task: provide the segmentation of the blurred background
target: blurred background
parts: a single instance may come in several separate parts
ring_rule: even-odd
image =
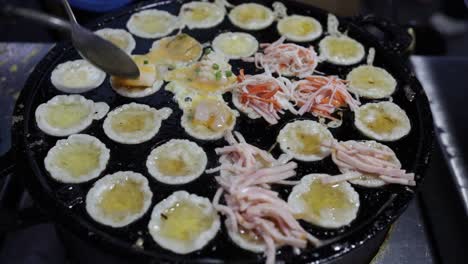
[[[437,134],[433,157],[423,188],[406,211],[390,230],[377,254],[373,253],[367,263],[381,264],[452,263],[468,263],[468,175],[465,168],[468,163],[468,145],[463,139],[468,128],[468,113],[463,109],[468,93],[468,37],[468,14],[467,3],[462,0],[296,0],[320,7],[342,16],[350,16],[370,14],[390,20],[413,33],[415,41],[410,56],[403,59],[414,71],[430,98]],[[107,256],[98,250],[82,243],[39,212],[20,184],[8,182],[6,177],[0,177],[0,244],[0,263],[120,263],[118,259]],[[0,23],[0,156],[9,149],[11,116],[15,100],[29,73],[52,45],[66,37],[59,32],[35,25],[28,21],[1,15]],[[131,0],[70,0],[79,22],[85,24],[106,13],[136,2]],[[58,0],[10,0],[1,2],[34,9],[65,18],[65,14]],[[14,222],[18,215],[35,218],[37,223]]]
[[[410,26],[415,28],[418,40],[414,54],[429,55],[438,55],[461,56],[468,55],[468,34],[465,34],[468,29],[466,21],[468,10],[463,0],[297,0],[303,2],[318,6],[342,16],[349,16],[372,13],[380,17],[384,17],[405,26]],[[41,27],[31,27],[29,22],[19,19],[0,19],[2,26],[0,30],[0,41],[41,42],[57,42],[61,37],[57,32]],[[98,17],[101,13],[116,9],[131,2],[138,2],[138,0],[109,0],[105,1],[81,0],[71,0],[72,5],[77,8],[77,17],[81,23],[85,23]],[[54,0],[10,0],[6,2],[16,5],[31,8],[60,16],[64,14],[60,5]]]

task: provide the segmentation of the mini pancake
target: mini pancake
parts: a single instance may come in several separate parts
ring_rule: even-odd
[[[354,180],[350,180],[349,182],[356,185],[360,185],[365,187],[374,188],[383,186],[387,184],[386,182],[378,178],[379,175],[365,174],[361,173],[360,178]],[[387,146],[379,143],[375,141],[370,140],[368,141],[362,141],[368,146],[377,149],[382,150],[389,151],[393,153],[392,157],[390,157],[388,161],[396,165],[397,168],[401,168],[401,164],[394,152]],[[344,173],[353,172],[357,172],[347,168],[339,167],[340,172]],[[352,144],[352,142],[358,142],[353,140],[344,142],[344,144]],[[335,155],[334,151],[331,156]]]
[[[316,39],[322,35],[323,30],[321,25],[315,18],[307,16],[297,15],[292,15],[283,18],[279,21],[277,25],[277,29],[280,35],[285,36],[289,40],[297,42],[305,42],[312,41]]]
[[[328,36],[321,40],[319,44],[320,56],[329,62],[334,64],[341,65],[350,65],[355,64],[359,62],[363,59],[365,55],[365,51],[363,45],[357,41],[345,35],[341,35],[339,36]]]
[[[262,239],[250,231],[244,230],[242,229],[238,231],[240,232],[234,232],[228,229],[228,234],[231,240],[238,246],[243,249],[253,252],[257,253],[261,253],[265,251],[266,247]]]
[[[247,3],[238,5],[231,10],[228,16],[231,23],[240,28],[247,30],[260,30],[269,27],[273,23],[274,17],[273,11],[265,6],[259,4],[253,3]]]
[[[124,144],[138,144],[149,140],[157,134],[161,126],[162,121],[168,118],[172,114],[172,110],[169,108],[163,108],[158,110],[147,105],[134,103],[123,105],[111,111],[104,121],[103,128],[106,135],[114,141]]]
[[[225,13],[226,13],[225,8],[214,3],[204,2],[200,2],[190,2],[183,5],[180,10],[179,16],[182,20],[184,24],[190,29],[197,28],[210,28],[215,26],[221,23],[224,19]]]
[[[55,67],[51,74],[51,81],[55,88],[63,92],[70,93],[82,93],[96,88],[100,86],[103,82],[106,76],[104,72],[85,60],[79,59],[80,60],[68,61],[60,64]]]
[[[102,224],[116,228],[125,226],[135,221],[143,216],[150,207],[153,194],[149,188],[148,181],[144,176],[138,173],[130,171],[120,171],[113,174],[107,175],[95,182],[93,186],[89,191],[86,197],[86,209],[89,215],[96,221]]]
[[[287,124],[280,131],[277,140],[283,152],[292,156],[297,160],[306,161],[318,161],[330,155],[330,148],[323,146],[324,143],[330,143],[333,139],[333,137],[329,130],[323,125],[317,122],[310,120],[299,120]]]
[[[138,79],[130,79],[113,76],[110,78],[110,82],[111,86],[115,92],[122,96],[132,98],[139,98],[147,96],[153,94],[159,90],[163,84],[163,68],[153,64],[148,56],[144,55],[132,55],[132,57],[139,69],[140,75]]]
[[[156,38],[163,37],[169,34],[180,26],[179,22],[177,17],[165,11],[158,10],[154,9],[147,9],[139,12],[132,15],[128,21],[126,26],[131,33],[139,37],[144,38]]]
[[[355,119],[354,123],[357,129],[368,137],[380,141],[395,141],[405,136],[410,132],[411,128],[410,122],[406,112],[397,105],[391,102],[380,102],[378,103],[368,103],[358,108],[355,112]]]
[[[95,31],[96,34],[109,41],[126,52],[126,53],[131,54],[135,48],[136,44],[135,40],[131,34],[125,30],[124,29],[104,28],[99,30]]]
[[[195,138],[203,140],[216,140],[221,138],[229,131],[233,131],[236,121],[236,117],[239,115],[237,111],[232,110],[223,100],[218,97],[208,96],[210,97],[203,97],[199,96],[194,98],[190,104],[190,105],[183,109],[183,114],[181,120],[181,125],[189,135]]]
[[[213,40],[212,45],[213,49],[217,52],[223,54],[226,58],[231,59],[238,59],[252,56],[258,49],[259,44],[255,37],[247,33],[237,32],[227,32],[219,35]]]
[[[397,83],[393,76],[384,69],[370,65],[363,65],[353,69],[347,76],[346,78],[349,83],[348,87],[349,91],[361,97],[373,99],[380,99],[388,97],[392,95],[396,89]]]
[[[188,140],[180,139],[173,139],[154,149],[147,158],[146,165],[149,172],[156,180],[168,184],[184,184],[192,181],[198,178],[205,170],[207,163],[207,157],[205,151],[195,143]]]
[[[203,48],[201,44],[195,39],[187,34],[183,33],[177,35],[163,38],[154,42],[150,51],[147,55],[151,62],[155,64],[161,65],[165,65],[171,68],[177,68],[189,65],[195,62],[201,57]]]
[[[35,114],[36,122],[39,128],[48,135],[57,136],[66,136],[80,132],[87,128],[91,124],[93,120],[98,120],[103,118],[109,110],[109,106],[105,103],[101,102],[96,103],[79,95],[59,95],[54,97],[47,102],[42,104],[36,109]]]
[[[110,151],[98,138],[84,134],[77,134],[69,136],[67,139],[58,140],[55,146],[48,152],[44,162],[46,170],[50,173],[51,177],[58,181],[66,183],[82,183],[98,177],[105,169],[110,156]]]
[[[226,92],[232,84],[236,82],[237,78],[231,71],[232,67],[231,66],[223,55],[213,51],[203,56],[201,61],[186,67],[173,70],[166,74],[165,81],[171,82],[164,88],[168,91],[174,93],[174,97],[181,108],[185,108],[188,103],[189,105],[192,99],[198,96],[218,96]]]
[[[203,248],[207,244],[215,237],[220,227],[220,222],[218,214],[212,205],[209,199],[192,194],[185,191],[177,191],[157,204],[152,211],[151,219],[148,225],[149,232],[157,244],[166,249],[179,254],[187,254]]]
[[[315,225],[326,228],[338,228],[350,224],[356,218],[360,203],[358,194],[348,182],[343,182],[331,184],[323,184],[320,179],[324,177],[330,177],[326,174],[310,174],[301,178],[300,183],[293,188],[288,198],[288,203],[297,218],[302,219]]]

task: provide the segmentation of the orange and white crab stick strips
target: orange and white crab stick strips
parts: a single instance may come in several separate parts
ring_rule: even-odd
[[[264,49],[263,52],[256,53],[253,58],[243,59],[247,61],[255,62],[256,67],[260,69],[264,69],[266,74],[270,75],[275,72],[279,75],[293,76],[303,78],[313,74],[318,64],[318,58],[317,54],[312,46],[308,48],[292,43],[284,43],[286,37],[282,37],[273,43],[264,43],[259,46]]]
[[[293,99],[300,108],[297,114],[302,115],[307,112],[311,112],[318,116],[334,119],[331,115],[335,112],[337,108],[348,106],[353,112],[360,104],[360,102],[353,98],[349,92],[347,91],[345,81],[333,76],[325,76],[313,75],[305,78],[294,83],[291,94],[292,101]]]
[[[244,75],[243,69],[238,76],[238,82],[231,87],[233,91],[233,96],[238,96],[238,100],[244,107],[249,108],[255,112],[271,124],[277,124],[280,118],[279,114],[283,114],[285,109],[295,112],[293,105],[288,101],[290,90],[288,86],[292,84],[287,78],[275,78],[268,74],[248,75]]]

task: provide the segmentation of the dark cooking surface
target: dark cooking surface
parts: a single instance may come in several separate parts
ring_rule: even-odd
[[[412,202],[403,214],[392,227],[387,240],[381,247],[372,264],[392,264],[396,263],[405,264],[427,264],[435,262],[426,233],[427,227],[420,214],[420,202],[418,198]],[[1,127],[0,131],[3,136],[0,142],[0,148],[6,150],[9,146],[11,111],[15,101],[13,95],[17,94],[21,89],[27,76],[23,73],[28,72],[50,48],[53,44],[0,43],[0,48],[3,52],[2,61],[7,62],[0,66],[0,76],[3,80],[0,84],[3,102],[0,106],[0,114],[5,123]],[[65,242],[57,239],[52,223],[32,226],[15,231],[10,230],[3,244],[0,248],[0,263],[39,263],[43,260],[48,264],[57,263],[64,263],[65,254],[63,246]],[[116,258],[103,259],[95,255],[102,254],[99,250],[93,249],[88,246],[79,247],[79,244],[74,244],[65,247],[70,248],[78,247],[76,257],[83,257],[83,261],[74,257],[74,253],[66,253],[76,263],[89,263],[97,260],[104,264],[109,263],[120,264]],[[29,210],[31,202],[27,195],[23,195],[17,211]],[[429,170],[428,181],[444,172]],[[41,237],[41,244],[31,243],[31,237]],[[444,162],[435,156],[432,164]],[[11,72],[10,69],[15,64],[18,68],[18,72]],[[14,179],[16,175],[4,175],[5,179]],[[6,197],[1,195],[0,201],[4,201]],[[425,186],[432,182],[440,182],[436,181],[426,182]],[[15,191],[14,196],[20,195]],[[12,189],[10,184],[8,189]],[[438,226],[447,226],[442,224]]]
[[[103,226],[91,220],[85,212],[83,199],[92,182],[78,185],[66,185],[55,182],[44,172],[43,160],[47,152],[55,143],[57,138],[46,136],[36,126],[33,113],[36,107],[59,93],[51,84],[49,79],[51,71],[56,64],[67,60],[79,58],[77,53],[66,44],[60,44],[50,53],[32,76],[21,99],[24,104],[24,147],[35,174],[26,172],[33,196],[42,201],[41,205],[48,207],[69,226],[84,235],[96,240],[103,240],[121,248],[129,248],[140,236],[145,240],[145,250],[134,250],[154,257],[163,258],[207,261],[203,258],[239,260],[259,260],[260,256],[240,249],[229,241],[224,231],[219,233],[217,238],[200,251],[184,256],[180,256],[161,249],[153,241],[146,230],[149,214],[125,228],[114,229]],[[170,138],[188,138],[179,124],[181,112],[170,98],[171,94],[162,89],[154,95],[136,100],[120,97],[112,91],[107,81],[99,88],[82,95],[95,101],[106,101],[112,108],[134,101],[158,108],[169,106],[175,111],[170,119],[165,122],[157,136],[144,144],[126,146],[113,142],[105,136],[102,130],[102,121],[94,122],[84,133],[98,136],[111,150],[111,159],[105,173],[112,173],[118,170],[133,170],[148,176],[153,194],[153,205],[176,190],[182,189],[211,198],[217,187],[212,176],[204,175],[193,183],[177,187],[161,184],[152,179],[146,171],[145,160],[151,149]],[[309,225],[305,225],[311,233],[323,239],[340,237],[344,239],[315,250],[309,250],[300,256],[294,256],[288,248],[282,249],[278,259],[286,259],[292,261],[316,260],[344,253],[351,248],[359,245],[393,221],[405,207],[407,202],[412,196],[412,192],[402,186],[390,186],[380,189],[368,189],[356,187],[361,199],[361,206],[357,219],[350,226],[335,230],[325,230]],[[387,144],[395,150],[405,169],[417,172],[418,182],[426,164],[431,142],[430,116],[424,96],[417,83],[402,67],[401,61],[383,52],[369,36],[355,27],[349,26],[349,33],[368,47],[373,46],[377,47],[376,65],[384,67],[396,77],[399,82],[398,90],[394,97],[395,102],[408,112],[412,125],[412,133],[398,142]],[[276,136],[282,124],[269,128],[264,121],[253,121],[240,117],[235,129],[243,133],[247,141],[265,149],[273,145]],[[328,157],[324,161],[306,164],[301,162],[296,179],[308,173],[315,172],[337,173],[337,170]],[[341,140],[354,139],[365,139],[352,127],[352,116],[346,113],[343,127],[331,130],[335,137]],[[194,30],[189,32],[202,43],[212,40],[218,33],[232,27],[227,19],[214,30]],[[221,140],[211,143],[191,139],[203,146],[211,161],[207,167],[214,167],[216,158],[212,149],[225,143]],[[274,26],[253,35],[258,36],[260,42],[271,42],[278,38]],[[339,67],[323,64],[318,70],[344,77],[351,67]],[[299,7],[289,9],[289,13],[310,14],[318,19],[325,25],[325,15],[314,9],[306,10]],[[108,27],[123,27],[130,14],[125,14],[114,19],[106,20],[100,25]],[[136,53],[146,53],[153,41],[136,38],[137,42]],[[409,101],[402,87],[410,84],[416,94],[414,101]],[[175,14],[179,8],[179,4],[170,4],[161,6]],[[233,72],[237,73],[239,65],[233,62]],[[285,198],[290,188],[285,188],[281,192]],[[374,219],[381,208],[383,211]],[[284,117],[292,118],[291,114]],[[280,151],[276,148],[274,154]]]

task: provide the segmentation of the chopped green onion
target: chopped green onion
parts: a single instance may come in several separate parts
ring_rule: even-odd
[[[210,48],[206,48],[204,52],[205,54],[206,55],[207,55],[212,52],[212,49]]]
[[[226,71],[225,74],[227,78],[228,76],[228,78],[232,76],[234,74],[230,71]]]
[[[144,60],[144,64],[148,64],[148,60]]]
[[[215,63],[215,64],[212,65],[212,69],[217,70],[219,69],[219,65]]]
[[[222,72],[221,71],[217,71],[215,74],[215,76],[216,80],[220,80],[222,77]]]

